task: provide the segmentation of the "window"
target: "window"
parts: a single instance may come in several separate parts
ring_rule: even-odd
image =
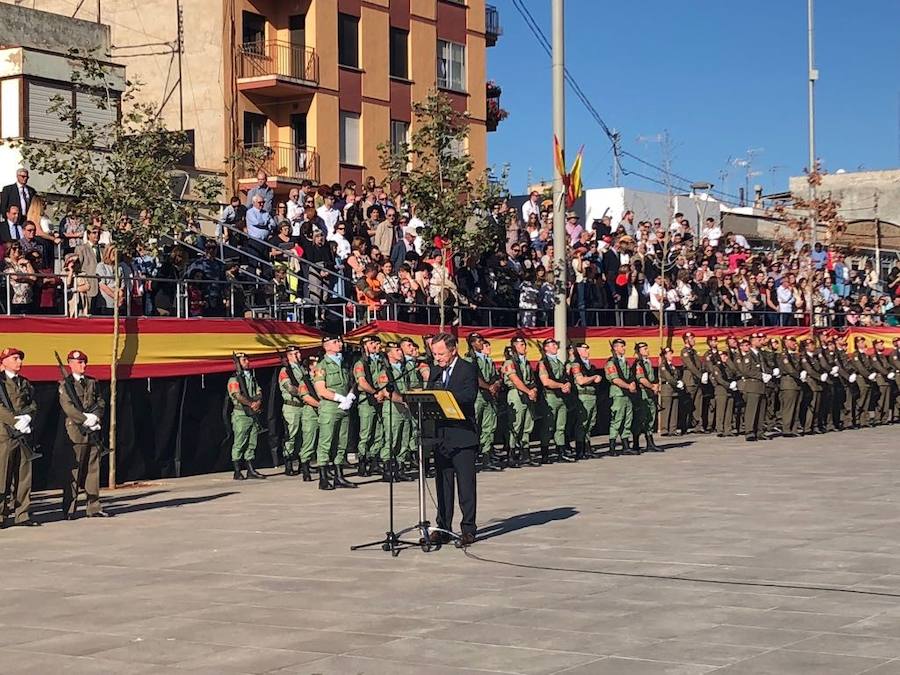
[[[244,112],[244,146],[263,146],[266,142],[266,130],[267,120],[266,116],[249,112]]]
[[[390,140],[391,144],[391,153],[396,156],[402,154],[404,150],[404,144],[408,144],[409,140],[409,124],[403,121],[391,120],[390,130],[391,134]],[[410,167],[408,160],[407,162],[407,172]]]
[[[242,37],[245,50],[254,52],[260,54],[264,53],[265,31],[265,17],[248,11],[243,11],[242,16]]]
[[[390,29],[390,75],[397,78],[408,79],[408,31],[392,27]]]
[[[466,92],[465,55],[465,45],[439,40],[437,46],[437,81],[438,87],[461,92]]]
[[[27,88],[28,113],[26,123],[26,136],[30,138],[54,141],[60,141],[68,139],[72,136],[72,128],[68,123],[59,119],[60,112],[50,110],[55,104],[57,97],[63,98],[68,105],[72,103],[72,90],[64,85],[53,85],[28,81]]]
[[[359,37],[358,33],[359,23],[359,17],[338,13],[338,61],[339,65],[351,67],[355,68],[359,68]]]
[[[75,95],[75,103],[82,123],[87,127],[93,128],[97,136],[97,144],[102,147],[108,147],[113,140],[111,126],[118,120],[119,104],[118,98],[105,99],[98,92],[77,91]]]
[[[340,163],[352,165],[360,165],[360,116],[356,113],[340,111],[340,137],[339,141]]]

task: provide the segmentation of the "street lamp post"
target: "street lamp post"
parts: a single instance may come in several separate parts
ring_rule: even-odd
[[[556,293],[554,309],[554,339],[558,341],[564,355],[566,350],[568,310],[566,301],[567,279],[567,266],[565,236],[565,201],[563,179],[558,170],[554,170],[553,187],[553,230],[554,262]],[[553,130],[561,148],[565,149],[565,97],[564,24],[564,0],[552,0],[552,87],[553,109]]]

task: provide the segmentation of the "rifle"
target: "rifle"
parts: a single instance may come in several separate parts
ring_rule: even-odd
[[[43,453],[37,452],[38,446],[33,443],[32,435],[23,433],[11,426],[5,424],[7,433],[12,441],[20,445],[24,456],[26,460],[32,462],[42,456]],[[0,404],[15,416],[20,414],[14,408],[9,397],[4,376],[0,383]]]
[[[68,397],[72,405],[82,414],[95,413],[98,407],[96,402],[89,408],[85,408],[81,399],[75,390],[73,380],[66,371],[60,356],[58,352],[54,351],[55,356],[62,379],[61,382]],[[110,452],[103,438],[103,434],[99,431],[86,428],[82,423],[82,430],[87,436],[89,444],[97,446],[100,450],[100,458],[107,456]]]

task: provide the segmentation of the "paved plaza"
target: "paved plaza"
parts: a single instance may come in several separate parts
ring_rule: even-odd
[[[393,558],[379,549],[350,553],[349,545],[379,538],[386,528],[386,486],[375,482],[357,490],[323,493],[293,477],[235,483],[225,474],[159,482],[104,494],[106,507],[117,518],[59,522],[58,493],[38,495],[37,515],[46,526],[1,531],[0,673],[204,673],[409,674],[516,673],[721,675],[900,673],[900,521],[896,494],[900,478],[898,427],[754,444],[711,437],[668,439],[668,452],[483,474],[479,478],[480,541],[467,554],[450,546],[427,554],[412,548]],[[415,484],[398,486],[397,527],[416,521]]]

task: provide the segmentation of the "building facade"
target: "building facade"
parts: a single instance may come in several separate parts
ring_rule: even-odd
[[[449,95],[456,109],[469,112],[471,123],[467,149],[478,172],[486,168],[489,107],[486,89],[486,47],[496,42],[500,32],[497,11],[482,0],[146,0],[103,0],[80,5],[79,18],[99,19],[112,27],[112,56],[127,63],[130,77],[143,81],[142,99],[158,102],[170,128],[193,130],[196,169],[226,172],[231,190],[244,189],[255,183],[256,166],[262,166],[270,176],[270,184],[281,194],[304,179],[327,183],[364,180],[369,174],[381,179],[379,145],[386,143],[397,145],[410,135],[413,105],[435,87]],[[71,3],[64,0],[34,0],[35,8],[71,14]]]

